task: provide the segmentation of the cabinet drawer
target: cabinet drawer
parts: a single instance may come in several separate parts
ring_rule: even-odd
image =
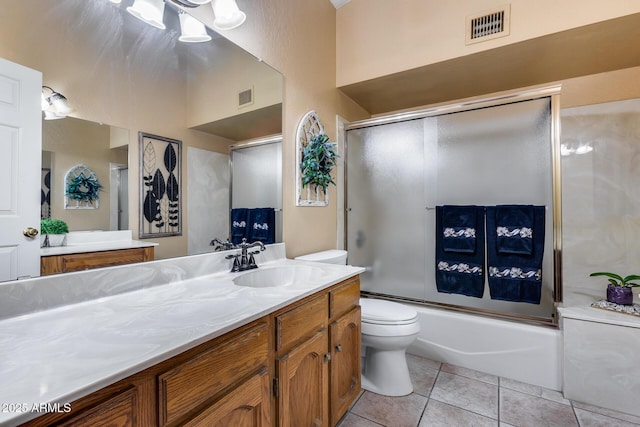
[[[276,317],[276,349],[279,351],[290,346],[295,343],[308,337],[320,329],[326,326],[328,318],[328,308],[327,295],[325,294],[297,307],[277,316]]]
[[[247,330],[233,337],[224,340],[214,347],[185,362],[184,362],[158,376],[159,397],[159,417],[160,425],[174,425],[189,412],[194,410],[242,377],[248,375],[267,363],[268,351],[268,329],[267,322],[259,322]]]
[[[63,272],[68,272],[125,264],[143,262],[145,261],[144,249],[140,249],[125,249],[119,250],[67,255],[62,257],[63,268]]]
[[[359,278],[355,277],[346,281],[344,284],[334,289],[329,292],[330,303],[329,316],[333,318],[347,312],[355,306],[359,306],[360,288]]]

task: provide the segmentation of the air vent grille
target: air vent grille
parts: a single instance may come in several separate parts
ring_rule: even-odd
[[[253,104],[253,88],[252,88],[239,92],[238,97],[238,106],[241,107],[248,105]]]
[[[509,35],[510,31],[510,6],[507,5],[499,9],[485,12],[481,14],[467,17],[467,35],[466,39],[467,44],[488,40]]]

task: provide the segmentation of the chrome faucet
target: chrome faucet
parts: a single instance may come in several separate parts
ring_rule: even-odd
[[[228,239],[222,242],[219,238],[215,238],[210,242],[209,246],[215,246],[214,251],[224,251],[228,250],[235,249],[236,246]]]
[[[228,255],[224,258],[234,260],[231,272],[238,272],[258,268],[255,261],[254,255],[258,254],[266,249],[263,243],[258,241],[248,244],[246,238],[243,238],[241,243],[237,246],[241,249],[240,253]],[[255,251],[249,252],[249,248],[258,247],[261,249]]]

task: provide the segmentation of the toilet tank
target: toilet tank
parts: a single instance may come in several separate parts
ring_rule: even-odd
[[[335,250],[328,250],[320,252],[311,253],[306,255],[295,257],[296,260],[310,261],[334,264],[346,265],[347,257],[347,251],[343,250],[333,249]]]

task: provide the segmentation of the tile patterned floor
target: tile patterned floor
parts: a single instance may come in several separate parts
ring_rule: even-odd
[[[640,417],[629,415],[568,400],[559,392],[411,355],[407,355],[410,372],[414,386],[414,392],[408,396],[398,397],[385,397],[366,391],[361,394],[337,427],[440,427],[476,426],[509,427],[537,427],[542,426],[557,427],[615,427],[640,426]]]

